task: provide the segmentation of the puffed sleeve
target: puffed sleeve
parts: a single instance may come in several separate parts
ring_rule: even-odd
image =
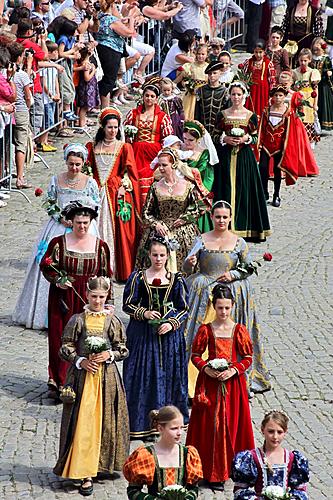
[[[100,198],[99,189],[96,180],[91,177],[88,180],[88,196],[92,199],[93,203],[97,205],[99,208],[100,204]]]
[[[153,183],[150,188],[148,192],[145,204],[142,211],[142,219],[144,226],[149,227],[155,228],[156,225],[159,221],[159,213],[158,202],[155,191],[155,183]]]
[[[237,363],[232,363],[232,367],[236,369],[239,375],[245,372],[249,367],[252,363],[253,347],[251,339],[249,333],[244,325],[238,324],[236,328],[236,333],[235,331],[236,338],[237,350],[241,358]]]
[[[127,281],[125,287],[123,297],[123,311],[134,319],[140,321],[145,321],[144,314],[148,309],[140,306],[141,298],[141,289],[143,278],[142,271],[134,271],[130,276]]]
[[[196,448],[191,445],[187,446],[186,469],[186,483],[192,485],[197,484],[199,480],[203,478],[202,463],[198,452]]]
[[[289,476],[288,486],[290,487],[290,493],[292,497],[298,500],[308,500],[307,485],[309,481],[309,466],[307,458],[300,452],[295,450],[293,453],[294,457],[291,469]]]
[[[170,135],[173,135],[174,132],[171,119],[169,116],[170,115],[165,114],[161,122],[161,139],[163,139]]]
[[[53,218],[55,221],[60,222],[61,218],[62,218],[61,214],[61,210],[58,204],[58,192],[57,177],[53,175],[48,186],[47,193],[47,199],[48,203],[42,204],[44,205],[49,216]]]
[[[209,336],[208,325],[201,325],[198,330],[193,342],[192,349],[191,360],[198,370],[202,371],[207,364],[207,361],[202,358],[202,356],[207,348]]]
[[[233,461],[232,466],[231,478],[234,482],[234,500],[259,500],[254,490],[254,486],[258,477],[258,470],[253,458],[252,453],[248,450],[236,454]]]
[[[133,119],[134,121],[133,114],[133,110],[130,110],[127,114],[123,122],[124,127],[126,125],[133,125]]]
[[[243,238],[239,238],[236,246],[236,250],[238,254],[238,265],[241,269],[243,264],[245,264],[244,270],[237,269],[230,270],[230,274],[234,280],[238,280],[245,279],[252,274],[246,269],[246,265],[250,264],[252,260],[249,250],[249,248],[247,244]]]
[[[128,357],[129,352],[126,346],[126,336],[124,326],[120,319],[114,315],[111,320],[108,330],[108,334],[110,342],[112,353],[115,361],[120,361]]]
[[[321,80],[321,76],[320,72],[316,69],[312,69],[311,74],[311,78],[310,76],[311,82],[315,82],[316,83],[320,81]]]
[[[66,325],[63,332],[62,337],[62,344],[59,353],[60,358],[71,363],[75,365],[80,356],[78,356],[76,349],[76,345],[79,338],[81,334],[83,325],[80,314],[74,314],[70,319]]]
[[[156,498],[153,495],[145,494],[141,490],[144,485],[152,485],[154,479],[155,469],[155,461],[153,456],[144,446],[140,446],[128,457],[123,467],[123,473],[126,479],[129,483],[127,490],[128,499],[143,500],[152,500]]]
[[[55,284],[59,278],[59,273],[55,270],[59,268],[59,254],[60,250],[59,243],[59,239],[62,237],[56,237],[51,240],[43,257],[40,263],[40,268],[42,273],[46,280],[53,284]]]
[[[173,309],[163,316],[171,323],[173,330],[178,329],[181,325],[187,318],[188,314],[188,291],[186,283],[184,279],[180,273],[176,273],[174,277],[174,283],[173,287],[172,294]]]

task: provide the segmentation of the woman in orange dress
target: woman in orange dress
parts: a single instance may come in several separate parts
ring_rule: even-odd
[[[138,173],[131,145],[120,140],[121,113],[115,108],[105,108],[101,113],[99,119],[100,128],[98,129],[94,143],[87,143],[88,155],[88,162],[92,169],[93,175],[100,189],[101,205],[98,222],[101,238],[109,245],[111,256],[111,266],[117,280],[126,281],[133,269],[138,243],[140,224],[140,207],[141,197]]]
[[[193,446],[198,450],[203,466],[203,478],[208,481],[212,490],[223,491],[225,481],[230,478],[233,456],[239,452],[253,447],[254,439],[245,376],[245,372],[252,363],[252,344],[249,333],[243,325],[234,323],[230,317],[234,301],[230,290],[225,285],[219,284],[213,288],[213,303],[217,318],[211,324],[204,324],[200,327],[193,343],[191,359],[199,371],[195,392],[186,443]],[[208,346],[208,360],[203,359],[203,355]]]
[[[202,477],[202,469],[200,457],[196,449],[192,446],[184,446],[180,444],[182,431],[184,425],[183,416],[175,406],[166,406],[150,412],[152,426],[156,428],[160,434],[160,439],[156,444],[149,446],[140,446],[128,457],[123,469],[124,476],[128,481],[127,495],[129,499],[137,499],[154,500],[172,487],[183,487],[184,499],[194,499],[198,497],[198,482]],[[148,485],[148,494],[143,493],[141,488]]]
[[[159,85],[149,82],[143,88],[143,103],[136,108],[131,110],[127,115],[123,125],[132,125],[137,128],[137,132],[133,140],[133,149],[138,171],[141,189],[141,207],[144,205],[149,188],[153,181],[153,171],[150,164],[156,157],[158,153],[162,148],[162,142],[165,137],[173,134],[173,129],[170,117],[164,112],[160,108],[157,103],[160,92]]]

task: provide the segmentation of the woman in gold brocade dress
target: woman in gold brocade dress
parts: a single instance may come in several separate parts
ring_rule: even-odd
[[[177,151],[170,148],[165,148],[158,154],[158,175],[161,179],[154,182],[150,188],[142,214],[142,218],[145,229],[138,251],[137,268],[142,268],[148,265],[146,259],[150,236],[157,233],[167,239],[176,241],[168,263],[168,271],[175,272],[182,268],[182,264],[190,249],[195,238],[199,233],[197,221],[209,208],[210,204],[208,198],[209,192],[203,185],[198,171],[193,171],[185,165],[179,162]]]
[[[66,384],[61,395],[64,405],[61,425],[59,458],[54,469],[55,474],[65,478],[81,479],[80,493],[84,496],[92,495],[93,489],[92,479],[98,472],[111,473],[115,470],[121,470],[129,451],[129,426],[125,392],[115,361],[120,361],[127,357],[126,338],[121,321],[105,306],[110,286],[109,278],[102,277],[93,277],[88,280],[87,287],[88,302],[83,313],[74,315],[67,324],[63,333],[62,344],[59,355],[72,364],[67,373]],[[101,346],[98,353],[87,345],[89,337],[91,342],[104,341],[105,345]]]

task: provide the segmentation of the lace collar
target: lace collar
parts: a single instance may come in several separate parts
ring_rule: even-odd
[[[89,309],[89,305],[87,304],[86,304],[83,309],[87,315],[94,316],[98,316],[109,315],[110,313],[110,311],[106,309],[104,309],[101,311],[96,312]]]

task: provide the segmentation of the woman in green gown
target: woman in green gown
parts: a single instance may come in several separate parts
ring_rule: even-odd
[[[231,106],[223,111],[217,116],[214,134],[214,143],[219,145],[217,149],[220,162],[220,167],[216,171],[213,190],[215,200],[224,200],[231,204],[232,212],[231,230],[239,236],[256,242],[263,241],[271,234],[266,202],[257,162],[252,148],[257,142],[257,133],[258,123],[256,115],[244,107],[244,101],[247,95],[247,89],[243,82],[235,81],[229,87]]]
[[[210,153],[208,149],[203,149],[200,143],[202,139],[207,132],[201,123],[195,120],[190,121],[185,121],[184,126],[184,135],[183,133],[184,149],[187,151],[193,151],[192,156],[187,161],[189,167],[197,169],[200,173],[202,182],[206,189],[210,192],[212,191],[214,180],[214,170],[213,165],[210,164]],[[212,229],[211,219],[208,213],[205,213],[198,221],[198,226],[201,233],[204,233]]]

